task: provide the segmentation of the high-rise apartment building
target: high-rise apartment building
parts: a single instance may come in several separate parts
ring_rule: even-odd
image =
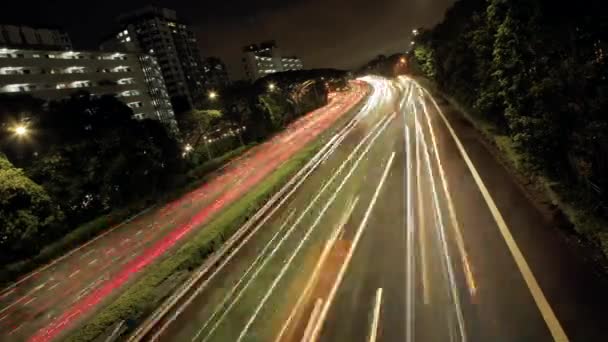
[[[184,101],[191,107],[196,107],[203,100],[205,83],[203,66],[195,37],[193,33],[185,23],[179,21],[174,10],[149,6],[136,11],[120,15],[117,19],[122,28],[101,45],[102,50],[114,50],[118,48],[128,51],[139,51],[154,56],[159,62],[169,95],[174,103]]]
[[[61,51],[0,48],[0,93],[26,93],[45,100],[55,100],[67,97],[77,90],[85,90],[95,95],[114,95],[132,109],[136,118],[141,119],[146,118],[160,120],[172,129],[176,127],[174,115],[162,77],[160,67],[153,57],[144,54],[117,52]]]
[[[282,55],[280,48],[278,48],[275,41],[268,41],[257,44],[252,44],[243,48],[244,55],[242,59],[246,75],[249,80],[254,81],[271,73],[286,71],[303,69],[303,63],[299,58],[294,56],[288,57]]]
[[[34,28],[22,25],[0,25],[0,46],[5,47],[31,49],[71,50],[72,48],[71,40],[68,34],[62,30],[50,28]]]

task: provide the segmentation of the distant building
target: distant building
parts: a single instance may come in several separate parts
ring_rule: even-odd
[[[110,51],[120,49],[126,51],[147,53],[155,57],[159,62],[169,95],[174,103],[178,101],[186,101],[189,107],[195,107],[202,102],[204,94],[204,71],[195,36],[186,24],[179,22],[175,11],[168,9],[149,6],[129,13],[120,15],[117,19],[122,28],[101,44],[101,49]]]
[[[26,49],[0,48],[0,93],[26,93],[45,100],[55,100],[67,97],[76,90],[85,90],[95,95],[113,94],[132,109],[136,118],[141,119],[147,118],[159,120],[173,128],[175,127],[174,115],[162,77],[160,67],[153,57],[142,54],[119,52],[101,52],[34,50]]]
[[[229,79],[226,66],[219,58],[214,57],[210,57],[205,59],[203,63],[204,69],[204,74],[205,84],[207,88],[216,89],[220,89],[228,85]]]
[[[49,28],[33,28],[28,26],[18,25],[0,25],[0,46],[16,48],[37,49],[72,50],[71,40],[68,34],[62,30]]]
[[[269,74],[278,72],[303,69],[303,63],[299,58],[294,56],[290,57],[283,56],[275,41],[268,41],[258,44],[253,44],[243,48],[243,59],[242,59],[246,75],[249,80],[254,81]]]

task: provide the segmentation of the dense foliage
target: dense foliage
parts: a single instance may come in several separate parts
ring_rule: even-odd
[[[215,98],[208,101],[211,109],[186,111],[177,115],[178,124],[185,141],[193,150],[189,153],[191,161],[197,164],[209,160],[240,146],[261,141],[283,128],[302,115],[326,104],[328,92],[326,83],[336,80],[345,81],[345,72],[333,70],[307,70],[278,73],[262,78],[253,83],[237,82],[226,88],[215,93]]]
[[[50,232],[44,230],[54,225],[61,217],[61,211],[53,205],[50,197],[43,188],[25,176],[22,170],[14,167],[4,156],[0,154],[0,261],[5,260],[10,256],[19,257],[36,251],[42,242],[41,236],[47,236]]]
[[[544,175],[583,196],[601,215],[606,215],[605,206],[608,189],[608,71],[606,56],[608,52],[608,16],[599,1],[558,2],[545,0],[460,0],[450,9],[441,23],[431,30],[420,30],[413,53],[418,70],[433,80],[445,92],[470,109],[474,115],[491,123],[500,134],[508,135],[529,169]]]
[[[11,230],[9,248],[0,248],[0,260],[8,261],[34,254],[43,246],[70,232],[76,227],[103,214],[130,204],[140,199],[147,199],[166,189],[170,184],[174,173],[181,170],[182,158],[178,142],[159,121],[133,119],[132,110],[112,96],[95,97],[87,93],[76,93],[70,98],[43,106],[41,101],[22,98],[2,101],[2,111],[19,115],[3,116],[2,148],[20,169],[15,168],[6,161],[0,180],[3,185],[3,196],[11,196],[2,202],[0,218],[3,228]],[[16,137],[9,126],[16,125],[28,125],[28,134],[23,137]],[[18,205],[24,206],[19,211],[15,211]]]

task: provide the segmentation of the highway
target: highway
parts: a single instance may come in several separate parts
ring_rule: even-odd
[[[606,341],[607,331],[602,313],[608,303],[606,282],[578,255],[555,227],[555,222],[536,207],[505,168],[480,141],[479,134],[444,102],[436,99],[412,79],[403,76],[393,81],[371,76],[364,79],[373,89],[364,107],[335,138],[336,144],[322,156],[322,162],[282,204],[274,209],[255,233],[215,275],[172,310],[147,333],[129,340],[162,341],[484,341]]]
[[[268,141],[255,147],[220,170],[208,182],[170,203],[144,211],[126,222],[116,225],[97,238],[24,277],[15,283],[0,291],[0,341],[49,341],[57,338],[90,315],[111,296],[116,295],[148,265],[158,260],[173,248],[177,247],[193,231],[204,228],[204,224],[217,213],[241,196],[304,147],[329,128],[365,96],[367,86],[354,82],[351,91],[332,95],[328,105],[302,117]]]

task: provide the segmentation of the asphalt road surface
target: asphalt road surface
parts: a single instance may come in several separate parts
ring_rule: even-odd
[[[94,240],[74,250],[65,256],[30,274],[0,292],[0,341],[46,341],[54,339],[88,315],[109,296],[117,293],[144,268],[164,255],[166,251],[179,245],[190,232],[201,227],[215,214],[239,197],[331,126],[346,112],[362,99],[366,91],[364,85],[357,82],[349,92],[331,95],[330,104],[303,117],[269,141],[253,148],[241,157],[231,162],[207,183],[173,202],[158,208],[152,208],[113,228]]]
[[[324,155],[324,162],[318,167],[221,271],[185,305],[174,309],[168,319],[146,336],[146,340],[177,341],[570,341],[607,341],[608,335],[604,311],[607,306],[606,283],[570,247],[551,219],[536,208],[509,174],[480,141],[476,132],[444,103],[439,103],[413,80],[403,77],[393,81],[371,77],[364,79],[374,88],[365,106],[354,118],[350,128],[335,138],[341,143]]]

